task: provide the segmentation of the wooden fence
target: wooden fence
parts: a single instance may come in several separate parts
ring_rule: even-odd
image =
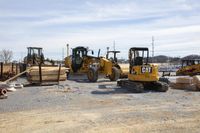
[[[3,81],[9,78],[18,74],[19,72],[20,74],[20,63],[13,63],[5,64],[2,62],[0,62],[0,81]]]

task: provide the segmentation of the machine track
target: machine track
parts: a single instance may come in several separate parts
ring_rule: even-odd
[[[136,82],[128,80],[121,80],[117,82],[117,85],[125,88],[132,92],[136,93],[140,93],[144,92],[144,87],[142,83],[138,82]]]
[[[144,85],[145,89],[150,90],[161,92],[166,92],[168,90],[169,86],[166,82],[158,81],[154,82],[151,82],[147,83],[149,82],[146,83],[145,81]]]
[[[117,85],[125,88],[131,91],[132,92],[137,93],[141,93],[145,91],[146,90],[151,90],[161,92],[166,92],[168,90],[169,86],[167,83],[159,81],[155,82],[138,82],[127,80],[121,80],[117,82]]]

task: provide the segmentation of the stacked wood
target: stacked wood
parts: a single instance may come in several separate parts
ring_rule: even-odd
[[[170,83],[171,88],[176,89],[186,90],[197,91],[197,89],[196,85],[193,81],[193,78],[188,76],[178,76],[180,77],[176,77],[176,81],[174,83]]]
[[[181,76],[176,78],[176,83],[185,84],[192,84],[193,82],[193,78],[188,76]]]
[[[64,67],[60,67],[60,73],[59,71],[59,67],[52,67],[46,66],[48,67],[41,67],[41,75],[42,81],[46,82],[50,81],[55,82],[53,81],[58,81],[58,77],[59,79],[59,81],[65,81],[66,79],[66,73],[67,69]],[[39,67],[37,66],[36,66],[29,68],[30,71],[28,73],[28,78],[29,82],[33,82],[32,83],[36,82],[40,82],[40,76]]]
[[[193,80],[194,84],[196,84],[197,89],[200,90],[200,75],[196,75],[198,76],[193,76]]]

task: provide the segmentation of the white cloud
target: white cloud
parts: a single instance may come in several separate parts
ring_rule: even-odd
[[[104,49],[108,46],[112,45],[113,40],[116,40],[116,47],[125,52],[121,54],[125,56],[129,47],[136,46],[151,46],[151,35],[155,36],[156,40],[156,54],[166,54],[174,56],[183,56],[194,52],[198,52],[200,48],[199,43],[200,28],[199,3],[198,1],[177,0],[161,1],[153,0],[133,1],[129,0],[109,1],[83,1],[80,3],[60,3],[54,7],[52,1],[47,5],[42,5],[36,10],[32,10],[32,8],[17,9],[13,8],[4,8],[0,9],[1,13],[0,14],[0,48],[4,48],[6,47],[11,48],[19,53],[21,51],[26,52],[26,46],[33,45],[41,46],[45,48],[46,53],[54,53],[55,58],[60,58],[60,52],[67,42],[73,47],[80,45],[86,45],[97,50],[99,48]],[[53,52],[57,51],[57,55]],[[45,2],[40,3],[44,4]]]

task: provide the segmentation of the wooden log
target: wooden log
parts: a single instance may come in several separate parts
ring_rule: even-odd
[[[187,90],[193,91],[197,91],[198,90],[196,86],[196,84],[192,84],[182,83],[170,83],[170,87],[173,89]]]
[[[3,82],[7,83],[15,79],[25,73],[31,71],[28,69],[20,73],[9,79],[8,79],[5,81]]]
[[[193,78],[188,76],[184,76],[182,77],[177,77],[176,79],[176,83],[181,84],[189,84],[193,83]]]
[[[42,75],[42,81],[53,81],[57,82],[58,80],[58,75],[54,75],[48,76],[50,75],[45,76],[47,75]],[[28,80],[33,82],[34,81],[40,81],[40,77],[38,76],[30,76],[29,75]],[[62,75],[60,75],[60,77],[59,81],[63,81],[66,80],[66,74]]]
[[[194,76],[193,75],[193,80],[194,84],[196,84],[197,89],[200,90],[200,76],[198,75]]]
[[[58,70],[59,72],[58,68],[57,70],[44,70],[43,68],[42,73],[44,75],[54,75],[58,74]],[[31,70],[29,74],[32,75],[38,76],[39,75],[38,70]],[[66,73],[66,71],[65,70],[61,70],[60,73],[62,75]]]
[[[41,70],[46,69],[50,70],[53,69],[54,70],[55,69],[59,69],[59,66],[54,67],[56,66],[42,66],[41,68],[43,69]],[[31,68],[31,70],[38,70],[38,66],[36,67],[37,66],[33,66],[29,68]],[[62,69],[66,69],[68,68],[62,67],[61,66],[61,71]]]
[[[58,74],[57,74],[58,76],[57,81],[59,85],[60,77],[61,67],[61,63],[59,66]]]

